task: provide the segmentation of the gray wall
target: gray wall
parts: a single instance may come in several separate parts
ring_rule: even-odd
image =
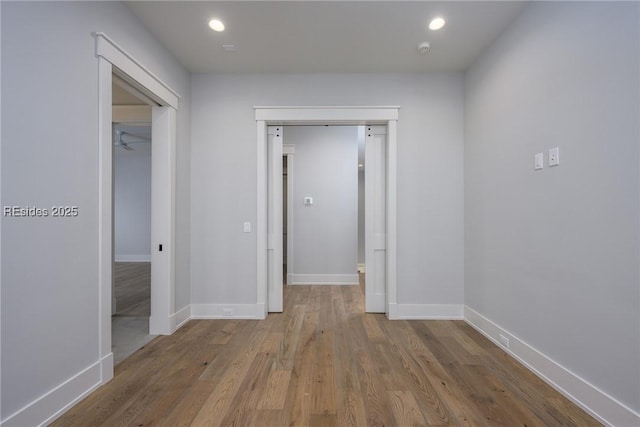
[[[398,130],[398,303],[462,304],[463,295],[463,75],[458,73],[423,75],[402,74],[394,75],[192,75],[192,82],[192,251],[192,303],[221,303],[256,304],[256,233],[243,233],[242,221],[256,222],[257,164],[256,127],[253,105],[397,105],[401,106]]]
[[[132,15],[124,4],[112,2],[1,2],[2,80],[2,205],[49,207],[53,205],[78,205],[78,218],[2,218],[1,327],[2,367],[2,417],[5,418],[98,361],[98,71],[93,31],[104,31],[182,96],[178,118],[178,180],[176,301],[179,308],[189,302],[189,207],[189,105],[190,76]]]
[[[151,151],[152,147],[151,143],[130,144],[135,150],[129,151],[115,146],[114,153],[114,248],[116,261],[150,261],[151,253]]]
[[[635,410],[640,411],[639,181],[639,119],[640,115],[638,3],[533,3],[465,75],[465,303],[541,352]],[[549,169],[547,149],[559,146],[561,165]],[[545,152],[545,170],[533,171],[533,156],[539,152]]]
[[[331,275],[336,274],[355,274],[357,270],[357,257],[358,185],[357,181],[358,169],[358,134],[356,126],[286,126],[283,133],[284,143],[295,145],[295,158],[293,168],[293,192],[291,200],[293,207],[293,225],[294,235],[293,248],[294,262],[291,274]],[[304,197],[313,197],[313,203],[310,207],[303,204]]]

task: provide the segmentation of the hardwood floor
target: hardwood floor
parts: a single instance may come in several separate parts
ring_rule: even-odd
[[[117,366],[114,379],[81,402],[55,422],[53,426],[303,426],[445,426],[589,426],[601,425],[462,321],[388,321],[384,315],[363,313],[363,286],[286,286],[285,291],[285,313],[271,315],[264,321],[222,320],[192,320],[171,336],[158,337]]]
[[[125,317],[150,317],[151,271],[151,262],[116,262],[114,265],[114,279],[116,302],[116,316]]]

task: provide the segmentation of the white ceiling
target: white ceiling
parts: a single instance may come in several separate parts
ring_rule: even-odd
[[[514,19],[527,4],[522,1],[462,1],[458,2],[398,1],[224,1],[129,1],[128,6],[141,21],[172,53],[189,71],[197,73],[327,73],[464,71],[475,59]],[[438,14],[446,18],[447,26],[436,32],[427,29],[429,21]],[[208,21],[214,17],[223,21],[227,29],[217,34],[208,28]],[[427,55],[418,54],[417,45],[424,41],[431,42],[431,50]],[[238,51],[226,52],[221,45],[233,44]]]

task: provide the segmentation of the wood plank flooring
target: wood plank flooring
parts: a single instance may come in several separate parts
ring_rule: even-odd
[[[287,286],[285,290],[285,312],[260,321],[226,320],[192,320],[171,336],[157,338],[117,366],[114,379],[78,404],[52,425],[59,426],[358,426],[591,426],[600,424],[520,365],[463,321],[388,321],[384,315],[364,314],[363,286]]]
[[[151,271],[151,262],[116,262],[114,265],[114,282],[116,301],[116,316],[123,317],[150,317]]]

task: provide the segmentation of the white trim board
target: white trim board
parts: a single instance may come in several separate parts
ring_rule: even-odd
[[[459,320],[463,319],[463,305],[459,304],[389,304],[389,320]]]
[[[45,394],[36,399],[23,408],[1,421],[0,427],[7,427],[42,426],[52,422],[77,403],[101,385],[101,362],[98,361],[72,377]]]
[[[96,44],[95,48],[96,52],[96,56],[101,57],[117,67],[114,71],[119,77],[139,90],[145,95],[157,102],[178,109],[180,96],[165,83],[103,32],[93,32]]]
[[[149,254],[144,254],[134,255],[124,254],[120,255],[116,254],[114,257],[114,261],[117,262],[150,262],[151,260],[151,255]]]
[[[264,319],[263,313],[265,309],[264,305],[256,304],[191,304],[191,319],[245,319],[249,320]],[[231,314],[226,314],[224,310],[231,310]]]
[[[184,325],[192,318],[191,313],[192,315],[191,305],[189,304],[176,312],[174,316],[176,325],[176,330],[180,328]]]
[[[561,365],[543,353],[536,349],[484,316],[467,306],[464,306],[464,320],[470,325],[539,377],[603,424],[611,426],[640,426],[640,415],[633,410],[582,378]],[[498,339],[500,333],[509,339],[509,348],[502,345]]]
[[[292,125],[315,124],[338,124],[365,125],[382,124],[386,125],[388,121],[394,121],[398,120],[398,114],[399,106],[325,106],[321,107],[307,106],[255,106],[254,109],[256,113],[255,117],[256,121],[264,121],[271,125]]]
[[[292,273],[288,274],[288,278],[287,282],[292,285],[359,285],[359,278],[358,274],[296,274]]]

